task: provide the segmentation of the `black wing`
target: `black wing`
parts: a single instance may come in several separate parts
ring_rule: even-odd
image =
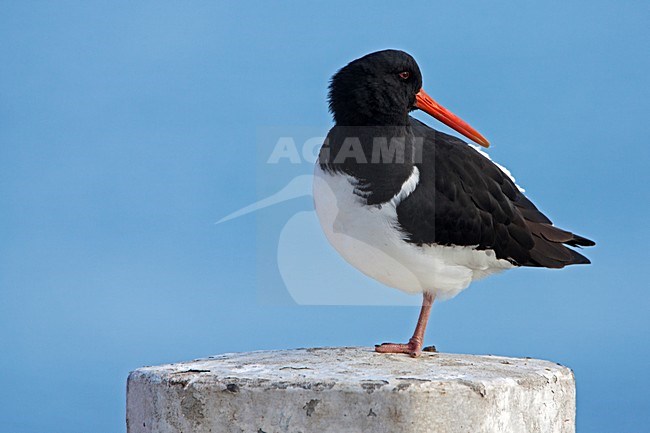
[[[558,268],[573,264],[589,264],[590,260],[567,246],[593,246],[594,242],[585,238],[555,227],[494,163],[458,138],[439,132],[412,118],[412,124],[415,135],[424,139],[421,162],[416,163],[420,171],[419,185],[397,208],[398,221],[407,241],[417,244],[475,246],[480,250],[493,249],[498,258],[507,260],[516,265]]]

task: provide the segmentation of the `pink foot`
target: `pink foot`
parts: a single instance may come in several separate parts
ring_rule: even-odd
[[[418,357],[422,352],[422,343],[415,341],[412,338],[407,344],[387,343],[383,343],[380,345],[375,345],[375,351],[379,353],[401,353],[408,354],[412,357]]]

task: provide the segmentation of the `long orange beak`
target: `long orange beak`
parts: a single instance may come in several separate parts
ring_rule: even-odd
[[[488,140],[463,120],[439,104],[434,100],[422,89],[416,94],[416,101],[415,106],[420,109],[429,114],[446,125],[460,133],[475,142],[487,148],[490,144]]]

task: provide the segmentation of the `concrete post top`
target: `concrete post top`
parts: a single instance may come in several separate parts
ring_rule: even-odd
[[[127,390],[127,425],[129,433],[143,433],[294,432],[362,432],[385,433],[404,432],[469,433],[575,433],[575,386],[572,370],[555,363],[543,360],[424,352],[419,359],[400,354],[376,354],[372,348],[343,347],[231,353],[182,363],[140,368],[129,375]]]
[[[573,373],[569,368],[553,362],[527,358],[511,358],[489,355],[469,355],[423,352],[419,359],[400,354],[379,354],[367,347],[338,347],[334,348],[317,348],[229,353],[191,361],[137,369],[132,374],[150,379],[176,382],[214,384],[223,383],[224,388],[232,384],[254,386],[311,388],[317,384],[321,387],[343,389],[402,388],[412,385],[420,387],[434,387],[440,383],[447,385],[453,383],[478,389],[501,385],[505,382],[544,386],[550,381],[573,381]]]

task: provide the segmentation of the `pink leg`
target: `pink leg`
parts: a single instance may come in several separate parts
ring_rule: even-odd
[[[413,335],[407,344],[385,343],[375,346],[375,351],[381,353],[406,353],[413,357],[417,357],[421,354],[425,332],[431,309],[434,299],[434,295],[426,292],[423,295],[423,302],[417,324]]]

